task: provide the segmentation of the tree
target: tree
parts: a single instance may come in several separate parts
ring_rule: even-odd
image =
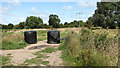
[[[89,21],[90,19],[93,23],[95,27],[99,26],[103,28],[107,28],[107,27],[111,29],[113,29],[117,27],[116,23],[117,24],[118,24],[119,18],[118,19],[119,15],[118,17],[119,13],[118,15],[119,11],[118,13],[119,9],[118,11],[118,6],[120,2],[97,2],[97,10],[96,8],[95,13],[92,18],[91,16],[89,19]],[[114,22],[117,21],[117,23]]]
[[[15,24],[14,29],[21,29],[19,27],[19,23],[18,25],[16,25]]]
[[[65,22],[64,25],[67,25],[68,23],[69,22]]]
[[[117,20],[118,26],[120,30],[120,0],[118,3],[119,7],[118,5],[116,15],[118,15]]]
[[[14,25],[11,23],[8,24],[8,29],[13,29]]]
[[[49,22],[48,20],[49,24],[50,25],[54,27],[52,28],[59,28],[60,19],[59,19],[58,15],[54,15],[52,13],[49,17]]]
[[[32,29],[36,28],[40,28],[40,24],[44,22],[43,21],[40,17],[30,16],[31,17],[27,17],[25,25],[26,26],[30,27]]]
[[[20,22],[19,25],[19,29],[24,29],[25,25],[25,22]]]
[[[25,26],[24,29],[30,29],[30,27],[29,26]]]
[[[0,24],[0,29],[2,29],[2,24]]]
[[[59,28],[64,28],[64,26],[61,22],[61,24],[59,24]]]
[[[8,25],[2,25],[2,29],[7,29],[8,27]]]
[[[91,20],[87,20],[85,26],[89,28],[90,29],[93,25],[92,26],[92,21]]]

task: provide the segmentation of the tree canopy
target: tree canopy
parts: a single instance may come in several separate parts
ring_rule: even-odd
[[[118,16],[120,15],[120,13],[118,13],[119,11],[118,12],[118,7],[120,2],[97,2],[97,10],[96,8],[95,13],[92,18],[91,16],[89,19],[89,21],[90,19],[93,23],[95,27],[100,26],[104,28],[108,28],[107,27],[111,29],[112,29],[116,28],[119,20],[120,20]]]
[[[7,27],[9,29],[13,29],[14,25],[11,23],[9,23]]]
[[[27,17],[25,24],[25,26],[29,26],[32,30],[34,28],[38,28],[42,25],[40,24],[43,24],[43,21],[40,17],[30,16],[31,17]]]
[[[49,22],[48,20],[49,24],[50,25],[54,27],[54,28],[58,28],[59,26],[60,20],[58,16],[59,15],[53,15],[52,13],[49,17]]]

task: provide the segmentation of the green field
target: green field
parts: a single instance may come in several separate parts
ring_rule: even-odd
[[[24,32],[20,31],[21,32],[15,32],[20,30],[13,30],[7,29],[3,29],[2,32],[2,50],[7,50],[16,49],[20,49],[25,47],[29,45],[30,44],[27,44],[24,40]],[[47,40],[47,31],[49,30],[38,30],[37,33],[37,41]],[[61,37],[65,37],[63,36],[67,33],[62,31],[61,31]],[[66,29],[66,31],[67,31],[67,30]]]
[[[61,38],[66,38],[66,40],[61,40],[61,41],[60,45],[58,49],[50,48],[46,48],[45,50],[35,53],[38,57],[28,60],[25,61],[25,64],[21,64],[23,65],[27,64],[31,64],[35,62],[36,61],[35,65],[36,64],[43,64],[48,65],[49,62],[48,61],[44,61],[40,58],[47,57],[47,56],[40,54],[41,52],[50,53],[51,53],[57,50],[61,50],[62,51],[62,55],[61,57],[65,66],[117,66],[118,58],[118,41],[120,37],[120,34],[118,34],[118,30],[116,29],[96,29],[92,30],[88,29],[80,29],[82,30],[77,29],[73,30],[69,29],[64,29],[66,30],[60,30],[60,34]],[[10,32],[11,30],[2,30],[3,33],[2,38],[2,50],[8,50],[21,49],[29,45],[24,40],[24,32],[17,30],[13,30]],[[47,40],[47,31],[49,30],[37,30],[37,36],[38,42],[40,41]],[[3,65],[4,65],[9,62],[9,58],[3,56]],[[20,32],[15,32],[18,31]]]

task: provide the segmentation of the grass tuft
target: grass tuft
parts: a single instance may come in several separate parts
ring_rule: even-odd
[[[52,47],[48,47],[43,50],[40,52],[51,53],[57,51]]]

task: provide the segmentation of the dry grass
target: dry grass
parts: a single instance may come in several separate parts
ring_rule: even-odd
[[[12,34],[4,36],[2,39],[2,49],[4,50],[8,49],[6,50],[11,49],[19,49],[24,47],[27,46],[27,43],[24,42],[24,38],[22,34],[16,33],[17,34]]]

